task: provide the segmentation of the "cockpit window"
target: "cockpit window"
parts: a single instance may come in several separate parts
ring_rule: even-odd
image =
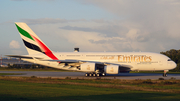
[[[169,61],[173,61],[170,59],[166,60]]]

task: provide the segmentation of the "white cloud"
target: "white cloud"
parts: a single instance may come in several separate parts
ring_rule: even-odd
[[[99,33],[92,32],[88,32],[76,31],[68,31],[68,35],[67,32],[65,35],[64,33],[64,38],[68,39],[68,43],[69,42],[74,44],[74,47],[80,47],[80,50],[85,51],[103,51],[108,49],[105,49],[102,45],[96,44],[91,43],[89,40],[98,40],[103,38],[97,34]]]
[[[61,19],[60,18],[56,19],[51,18],[33,19],[21,19],[29,24],[37,24],[32,26],[37,30],[35,32],[43,33],[47,34],[48,32],[53,37],[52,32],[59,36],[59,40],[54,43],[56,43],[64,38],[65,40],[65,44],[70,43],[84,51],[105,51],[103,50],[110,51],[144,51],[159,52],[168,50],[173,48],[175,49],[179,49],[180,37],[180,27],[179,29],[180,23],[180,2],[177,0],[75,0],[85,5],[90,4],[102,8],[107,11],[117,16],[119,18],[113,20],[95,19],[88,20],[82,19],[73,20]],[[42,24],[44,25],[37,25]],[[52,24],[48,25],[45,24]]]
[[[112,20],[107,24],[111,25],[115,25],[119,27],[116,28],[110,30],[115,31],[115,29],[116,29],[116,33],[118,33],[119,37],[123,38],[128,42],[131,47],[130,50],[134,51],[149,51],[158,52],[164,50],[173,49],[171,48],[179,49],[179,47],[177,43],[180,43],[179,39],[180,37],[180,27],[179,29],[180,23],[180,1],[178,0],[75,0],[77,1],[87,5],[87,4],[94,5],[103,9],[119,17],[119,20]],[[117,50],[122,50],[127,51],[126,47],[130,47],[128,45],[124,43],[123,45],[119,44],[123,47],[116,47]],[[113,43],[112,44],[113,46],[117,46]],[[118,28],[122,28],[123,29],[118,29]]]
[[[40,18],[38,19],[21,19],[21,21],[26,22],[28,24],[51,24],[64,23],[73,22],[86,21],[85,19],[71,20],[62,19],[58,18],[57,19],[51,18]]]
[[[9,45],[10,48],[19,49],[20,47],[20,46],[19,42],[18,42],[14,40],[12,40]]]

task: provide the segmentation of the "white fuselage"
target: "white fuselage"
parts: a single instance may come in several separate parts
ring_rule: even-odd
[[[77,60],[97,62],[113,64],[130,67],[132,71],[136,71],[134,70],[141,71],[154,71],[169,70],[173,69],[176,67],[176,63],[171,60],[171,59],[164,55],[155,53],[145,52],[62,52],[53,54],[60,60]],[[59,62],[51,61],[43,61],[40,59],[24,59],[24,60],[35,63],[51,67],[61,69],[63,69]],[[33,56],[36,57],[41,57],[43,60],[48,59],[46,60],[51,59],[45,55],[39,55],[37,54]],[[70,68],[69,70],[71,70]]]

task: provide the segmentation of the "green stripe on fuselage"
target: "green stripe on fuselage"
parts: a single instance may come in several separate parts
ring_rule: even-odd
[[[24,36],[33,40],[34,41],[35,41],[28,32],[27,32],[21,28],[16,24],[15,24],[19,32]]]

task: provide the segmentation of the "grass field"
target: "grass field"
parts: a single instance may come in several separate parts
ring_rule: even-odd
[[[123,80],[117,80],[99,79],[93,80],[75,79],[71,80],[73,79],[67,77],[66,79],[50,78],[39,78],[32,76],[34,77],[0,77],[0,101],[34,101],[38,100],[39,101],[47,101],[51,100],[52,101],[61,100],[66,101],[75,100],[79,101],[83,100],[88,101],[94,100],[92,101],[111,101],[115,100],[128,101],[140,101],[145,100],[149,101],[156,100],[170,101],[168,100],[179,101],[180,99],[180,81],[178,80]]]

